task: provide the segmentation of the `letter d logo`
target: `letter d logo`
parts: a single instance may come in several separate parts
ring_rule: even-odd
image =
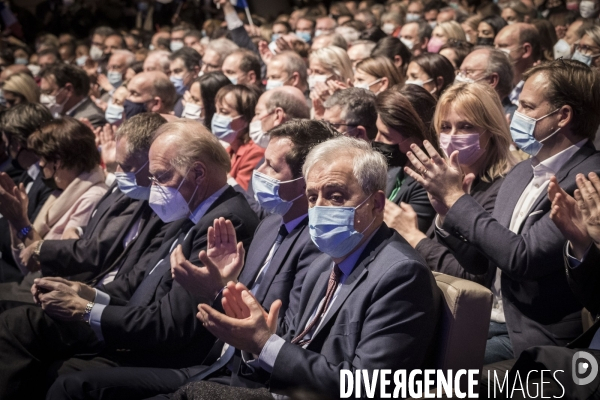
[[[575,384],[580,385],[586,385],[590,383],[595,379],[598,374],[598,364],[596,360],[590,353],[583,351],[578,351],[573,355],[572,362],[572,377]],[[585,373],[589,370],[589,375],[584,378],[579,378],[578,374],[580,375]],[[582,359],[587,360],[578,365],[578,363]]]

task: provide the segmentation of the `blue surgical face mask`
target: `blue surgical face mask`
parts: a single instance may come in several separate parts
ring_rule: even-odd
[[[591,55],[587,55],[583,54],[578,50],[576,50],[571,58],[572,60],[579,61],[587,65],[587,66],[591,66],[593,59],[594,58],[600,56],[600,54]]]
[[[281,37],[281,34],[279,34],[273,33],[271,38],[272,40],[270,41],[274,42],[279,38]]]
[[[242,116],[240,116],[233,118],[216,113],[212,117],[211,125],[211,129],[212,133],[220,139],[230,144],[235,140],[239,131],[232,128],[232,124],[233,120],[238,118]]]
[[[108,71],[107,76],[109,82],[114,88],[118,88],[122,85],[123,79],[122,73],[121,73],[117,71]]]
[[[172,82],[175,87],[177,94],[182,95],[184,94],[187,89],[184,83],[184,79],[180,77],[170,76],[170,81]]]
[[[364,236],[364,232],[370,227],[374,220],[361,232],[356,231],[354,227],[355,210],[362,206],[371,196],[368,196],[363,202],[356,207],[339,207],[317,206],[310,208],[308,213],[309,219],[309,230],[311,238],[314,243],[320,251],[329,255],[334,258],[339,258],[347,255],[360,243]]]
[[[557,112],[560,109],[557,109],[537,119],[535,119],[515,111],[510,126],[511,135],[518,148],[524,152],[532,156],[536,156],[542,147],[544,142],[557,133],[560,129],[560,128],[541,141],[536,140],[534,136],[535,127],[537,122]]]
[[[27,65],[29,62],[27,58],[15,58],[15,62],[13,63],[20,65]]]
[[[300,31],[296,31],[295,33],[298,38],[307,43],[309,43],[310,42],[312,37],[311,36],[310,32]]]
[[[254,196],[262,208],[269,212],[283,216],[289,211],[292,206],[294,201],[305,195],[303,193],[290,201],[283,200],[279,195],[279,189],[281,184],[296,181],[304,178],[302,177],[287,181],[280,181],[254,170],[252,180],[252,187],[254,191]]]
[[[115,172],[115,176],[119,190],[129,197],[133,199],[140,200],[148,200],[150,196],[151,187],[138,186],[136,179],[136,175],[148,164],[148,160],[137,172]]]
[[[230,81],[233,85],[237,85],[238,84],[238,80],[237,76],[232,76],[226,75],[226,76]]]
[[[105,112],[105,118],[109,124],[114,124],[123,120],[124,108],[125,107],[114,104],[112,101],[109,101],[109,103]]]

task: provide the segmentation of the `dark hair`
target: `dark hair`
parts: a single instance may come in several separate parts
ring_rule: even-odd
[[[247,123],[249,125],[255,114],[255,108],[260,95],[258,90],[242,85],[234,85],[230,84],[230,85],[225,86],[218,91],[215,97],[215,103],[223,100],[229,94],[233,94],[234,98],[234,103],[230,105],[236,110]],[[248,142],[249,138],[248,131],[249,131],[249,127],[244,128],[245,133],[241,136],[243,144],[244,143]]]
[[[85,96],[89,93],[90,83],[89,78],[86,72],[82,68],[68,64],[54,64],[44,69],[41,73],[41,77],[46,77],[53,76],[59,88],[65,87],[68,82],[73,86],[75,95],[80,96]]]
[[[201,55],[197,51],[190,47],[184,47],[172,53],[169,57],[169,61],[173,61],[177,59],[181,59],[185,66],[188,71],[193,71],[195,67],[199,67],[201,63],[202,59]]]
[[[100,164],[100,156],[95,143],[95,135],[88,126],[74,118],[68,117],[63,117],[51,121],[45,124],[28,138],[28,147],[40,157],[48,161],[55,161],[60,160],[64,168],[73,169],[85,172],[89,172]]]
[[[109,37],[115,36],[119,38],[121,43],[120,45],[120,49],[125,49],[126,47],[126,42],[123,36],[120,34],[116,32],[115,32],[110,35],[108,35],[105,39],[105,41]]]
[[[535,19],[530,23],[538,29],[540,40],[540,45],[542,52],[543,57],[546,61],[550,61],[554,60],[553,51],[554,46],[558,40],[557,34],[555,29],[551,22],[545,19]]]
[[[366,30],[366,26],[362,21],[356,20],[351,20],[346,22],[341,26],[351,27],[361,33]]]
[[[143,72],[143,61],[138,61],[133,63],[128,67],[131,69],[137,74]]]
[[[201,31],[197,30],[189,30],[184,36],[184,40],[186,36],[187,37],[194,37],[198,39],[198,40],[202,39],[203,36]]]
[[[113,34],[115,34],[115,32],[112,28],[105,26],[100,26],[93,31],[92,36],[95,35],[97,35],[105,37],[105,38]]]
[[[147,157],[156,130],[161,126],[167,123],[166,119],[161,116],[160,114],[152,112],[147,112],[138,114],[126,120],[119,128],[116,133],[115,138],[118,139],[122,137],[126,137],[128,146],[128,154],[137,154],[144,153]]]
[[[38,103],[22,103],[8,109],[3,113],[0,122],[2,131],[6,134],[9,143],[18,142],[21,146],[26,146],[28,137],[38,129],[45,123],[52,120],[52,115],[46,107]]]
[[[303,20],[305,20],[311,22],[312,26],[311,30],[312,29],[315,30],[316,23],[315,19],[305,15],[298,18],[298,21]]]
[[[417,35],[418,35],[419,42],[422,42],[424,38],[428,38],[431,37],[433,29],[431,27],[428,22],[422,19],[418,19],[420,20],[408,22],[404,25],[414,23],[418,25]]]
[[[444,81],[442,87],[438,89],[437,94],[439,97],[445,89],[453,83],[455,76],[455,71],[453,66],[447,58],[437,53],[426,53],[418,56],[411,60],[421,67],[434,81],[437,88],[437,78],[441,76]]]
[[[518,38],[519,44],[529,43],[532,48],[532,57],[533,61],[537,61],[541,59],[542,55],[542,51],[541,40],[540,35],[536,27],[530,24],[520,23],[519,26],[519,36]]]
[[[6,66],[14,64],[15,60],[14,55],[12,50],[8,49],[4,49],[0,50],[0,58],[1,58],[6,61]]]
[[[466,57],[473,49],[473,44],[465,41],[453,39],[449,39],[440,49],[440,51],[444,49],[452,49],[456,55],[457,59],[456,66],[458,70]]]
[[[449,7],[447,6],[449,5],[444,2],[436,0],[434,0],[425,4],[423,9],[423,13],[429,12],[433,10],[439,11],[444,8]]]
[[[272,24],[273,25],[281,25],[285,26],[287,32],[285,33],[288,33],[292,31],[292,29],[290,25],[287,21],[277,21]]]
[[[398,91],[407,98],[420,118],[427,130],[433,131],[432,123],[437,101],[434,96],[421,86],[408,84],[400,88],[396,85],[393,89]]]
[[[412,55],[410,50],[403,44],[401,40],[395,37],[387,36],[377,42],[371,53],[371,57],[383,56],[394,62],[395,56],[399,56],[402,60],[402,68],[401,72],[403,76],[407,67],[410,62]]]
[[[501,17],[498,15],[491,15],[482,19],[478,24],[485,23],[491,26],[494,31],[494,38],[498,33],[499,31],[507,25],[506,21]]]
[[[217,92],[223,87],[231,84],[228,78],[220,71],[206,73],[194,81],[200,84],[200,91],[204,108],[204,113],[205,117],[204,119],[206,127],[210,130],[212,118],[216,110],[215,99]]]
[[[48,48],[43,50],[42,50],[37,53],[38,57],[38,59],[43,56],[50,55],[54,55],[58,63],[61,59],[60,55],[57,50],[58,49],[52,48]]]
[[[600,80],[600,72],[577,61],[561,59],[541,64],[533,67],[524,73],[523,80],[527,80],[534,75],[539,73],[543,74],[547,85],[544,96],[555,109],[568,104],[572,109],[573,115],[571,123],[571,131],[578,136],[593,139],[600,124]]]
[[[376,120],[377,122],[376,99],[375,94],[371,91],[359,88],[349,88],[342,90],[335,91],[325,102],[323,106],[327,109],[337,106],[341,107],[343,120],[349,125],[360,125],[365,128],[367,136],[372,141],[377,134]]]
[[[271,138],[289,138],[293,145],[291,149],[286,155],[285,159],[291,170],[294,178],[302,176],[302,167],[307,155],[314,146],[335,137],[339,135],[335,129],[329,124],[322,121],[305,119],[293,119],[273,128],[269,132]]]
[[[388,128],[392,128],[406,137],[415,138],[421,141],[428,140],[439,152],[439,146],[437,137],[430,128],[428,129],[408,99],[398,91],[394,90],[387,90],[378,95],[376,101],[376,109],[380,119]]]
[[[360,36],[360,40],[366,40],[370,41],[377,42],[384,38],[388,37],[389,36],[378,27],[380,26],[374,26],[370,28],[368,28],[362,32],[361,32]]]
[[[261,76],[261,66],[259,57],[253,52],[249,50],[245,49],[239,49],[228,55],[230,56],[233,54],[237,54],[241,55],[239,63],[239,69],[245,73],[252,71],[254,71],[257,80],[257,84],[260,84]]]
[[[59,46],[59,49],[64,48],[66,48],[70,56],[71,56],[75,55],[76,47],[75,43],[71,41],[64,43]]]

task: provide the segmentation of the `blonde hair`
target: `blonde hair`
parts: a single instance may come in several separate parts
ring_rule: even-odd
[[[226,151],[217,138],[201,123],[190,119],[178,119],[178,120],[166,123],[160,126],[154,134],[153,141],[163,135],[169,135],[173,137],[176,142],[178,153],[176,157],[170,161],[172,166],[182,171],[193,166],[194,163],[200,161],[206,164],[209,171],[217,172],[213,169],[221,170],[224,175],[230,171],[231,167],[231,163],[230,158]]]
[[[8,91],[20,96],[30,103],[39,103],[40,94],[40,90],[33,78],[27,74],[21,72],[11,75],[5,82],[3,86],[3,91]]]
[[[466,41],[466,36],[460,24],[455,21],[447,21],[436,25],[441,29],[448,40],[452,40],[452,39],[460,41]]]
[[[402,85],[404,82],[404,78],[395,66],[388,58],[381,56],[377,57],[370,57],[361,61],[356,65],[356,69],[364,72],[379,79],[385,76],[388,80],[388,88],[398,84]]]
[[[329,46],[314,51],[310,54],[309,61],[316,60],[325,68],[344,81],[348,80],[352,81],[353,77],[352,64],[348,56],[346,51],[338,47],[333,46]]]
[[[466,120],[481,130],[481,134],[487,131],[490,135],[485,154],[486,163],[478,177],[485,182],[490,182],[508,173],[517,162],[509,150],[512,140],[508,123],[498,95],[489,85],[480,83],[455,83],[447,89],[440,98],[435,111],[433,125],[439,136],[442,121],[449,112],[452,107],[456,107],[459,113],[464,116]]]

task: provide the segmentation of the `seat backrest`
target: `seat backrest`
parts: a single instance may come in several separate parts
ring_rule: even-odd
[[[474,282],[444,274],[433,272],[437,283],[443,294],[444,300],[442,306],[440,326],[438,330],[438,340],[436,348],[435,363],[436,369],[457,371],[459,369],[478,369],[481,373],[488,334],[493,295],[490,290],[481,285]],[[465,375],[461,381],[461,388],[466,389],[467,379]]]

